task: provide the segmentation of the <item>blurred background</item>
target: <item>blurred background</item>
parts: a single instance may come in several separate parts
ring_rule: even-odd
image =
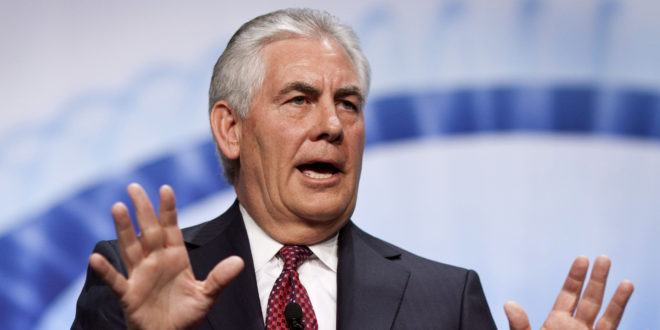
[[[115,238],[109,208],[116,200],[127,201],[125,185],[137,180],[155,197],[159,185],[170,184],[176,190],[182,226],[213,219],[233,201],[234,193],[223,180],[208,128],[207,91],[213,65],[234,31],[245,21],[277,8],[306,6],[329,11],[356,29],[373,69],[372,88],[366,109],[367,139],[358,206],[353,219],[363,229],[428,258],[477,270],[498,327],[508,328],[502,304],[514,299],[527,308],[534,328],[541,326],[575,256],[608,254],[613,260],[606,300],[622,279],[632,280],[637,287],[621,324],[622,329],[660,329],[660,258],[660,106],[660,3],[649,0],[563,0],[433,1],[329,1],[222,2],[218,1],[4,1],[0,3],[0,211],[0,318],[5,329],[59,329],[70,327],[92,246],[99,240]]]

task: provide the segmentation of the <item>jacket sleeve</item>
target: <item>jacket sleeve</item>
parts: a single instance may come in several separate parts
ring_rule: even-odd
[[[77,302],[75,319],[70,329],[122,329],[126,328],[124,320],[124,316],[120,305],[113,292],[104,283],[91,267],[88,266],[86,279],[81,293]],[[120,272],[126,276],[126,271],[123,263],[121,260],[117,242],[115,241],[101,241],[95,245],[94,251],[101,254]]]
[[[466,277],[465,286],[463,292],[461,314],[461,329],[497,329],[489,309],[487,301],[480,282],[478,274],[472,270],[468,270]]]

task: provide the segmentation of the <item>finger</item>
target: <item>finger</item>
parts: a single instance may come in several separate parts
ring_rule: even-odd
[[[244,266],[243,260],[237,256],[232,256],[223,260],[214,267],[207,277],[204,283],[204,290],[206,295],[215,299],[222,289],[228,285],[240,272]]]
[[[606,256],[602,255],[595,260],[590,279],[582,297],[577,307],[577,311],[575,317],[578,320],[582,321],[590,328],[592,328],[602,304],[603,297],[607,279],[611,263],[611,260]]]
[[[634,290],[633,284],[629,281],[622,281],[619,285],[601,318],[599,320],[596,326],[596,330],[608,330],[617,328],[621,319],[628,301]]]
[[[175,198],[172,188],[167,185],[163,185],[159,191],[160,198],[159,211],[159,220],[163,228],[165,237],[164,238],[164,242],[165,246],[183,245],[183,238],[180,230],[177,224],[177,214]]]
[[[120,202],[114,204],[111,210],[115,225],[118,241],[120,245],[120,250],[122,258],[127,267],[128,273],[130,274],[134,266],[142,259],[143,255],[142,247],[137,238],[128,210],[124,204]]]
[[[126,293],[128,285],[126,278],[121,274],[109,263],[105,257],[98,253],[93,253],[88,260],[91,267],[114,293],[119,299]]]
[[[553,311],[558,311],[567,312],[573,315],[578,302],[583,285],[589,266],[589,259],[583,256],[581,256],[576,258],[571,267],[568,275],[553,307]]]
[[[159,218],[162,225],[177,225],[177,216],[176,203],[174,193],[172,189],[169,185],[164,185],[160,187],[159,194],[160,198],[159,211]]]
[[[507,317],[509,322],[509,326],[511,330],[531,330],[531,328],[528,317],[525,311],[518,303],[511,301],[505,303],[504,307],[505,313]]]
[[[164,243],[162,229],[159,224],[152,204],[143,188],[138,183],[132,183],[126,188],[135,208],[138,225],[140,229],[140,243],[142,244],[143,252],[146,255],[155,250],[162,248]]]

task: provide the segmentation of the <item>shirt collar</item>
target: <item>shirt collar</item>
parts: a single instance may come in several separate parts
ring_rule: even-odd
[[[270,237],[267,233],[263,231],[239,202],[239,208],[245,224],[253,261],[254,265],[255,271],[259,271],[263,266],[276,256],[278,252],[284,245]],[[338,256],[338,232],[332,237],[314,245],[308,246],[314,254],[309,258],[318,258],[323,264],[334,272],[337,272]]]

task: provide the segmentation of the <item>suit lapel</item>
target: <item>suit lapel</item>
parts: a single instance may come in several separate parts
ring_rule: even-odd
[[[371,244],[373,239],[349,221],[341,230],[339,236],[339,250],[337,308],[337,329],[391,329],[403,297],[410,273],[407,269],[391,261],[401,255],[397,250],[381,244]],[[247,233],[236,201],[231,208],[217,219],[184,231],[184,239],[189,248],[189,253],[196,279],[203,280],[218,262],[231,255],[237,255],[244,259],[245,268],[229,286],[225,288],[200,328],[213,329],[263,329],[264,325],[256,283],[255,273]]]
[[[183,233],[188,245],[191,262],[197,280],[203,280],[218,262],[231,255],[238,255],[244,260],[245,266],[239,275],[221,293],[216,303],[207,315],[208,324],[202,324],[201,328],[222,329],[263,329],[264,325],[256,283],[255,273],[247,233],[236,201],[231,208],[218,218],[201,226],[192,228],[191,232]]]
[[[390,261],[399,257],[400,253],[389,246],[369,244],[369,241],[373,239],[356,227],[350,220],[340,232],[339,241],[338,286],[337,320],[338,329],[391,329],[403,297],[410,273],[407,269]]]

